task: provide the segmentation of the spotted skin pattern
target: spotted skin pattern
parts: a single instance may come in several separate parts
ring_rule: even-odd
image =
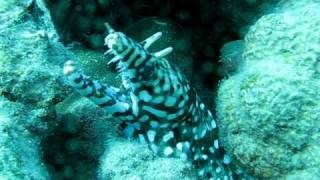
[[[88,98],[101,107],[108,113],[114,117],[122,120],[124,125],[124,133],[131,138],[133,137],[138,139],[142,142],[148,143],[152,151],[160,155],[165,156],[181,157],[182,159],[189,160],[199,169],[198,174],[202,177],[222,179],[234,179],[238,174],[231,170],[231,159],[220,145],[218,138],[218,129],[210,111],[208,110],[182,73],[174,66],[169,63],[164,57],[172,51],[171,46],[165,49],[155,53],[151,53],[147,50],[156,40],[160,38],[161,33],[156,33],[139,44],[122,33],[115,31],[106,23],[109,33],[105,39],[105,45],[110,49],[105,53],[115,57],[108,62],[116,64],[120,74],[125,91],[123,93],[117,88],[102,84],[97,81],[92,80],[82,73],[82,71],[76,67],[72,61],[66,61],[64,68],[64,72],[71,86],[75,88],[81,95]]]

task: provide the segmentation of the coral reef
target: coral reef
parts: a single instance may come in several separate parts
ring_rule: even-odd
[[[320,14],[318,10],[320,6],[319,2],[306,0],[307,1],[282,1],[274,13],[263,16],[252,26],[246,35],[242,66],[239,71],[222,82],[220,86],[217,101],[217,111],[218,119],[221,129],[221,137],[228,151],[232,152],[237,160],[248,167],[255,176],[263,178],[280,179],[299,179],[306,178],[306,173],[309,179],[316,179],[320,177],[319,145],[318,141],[319,133],[320,106],[319,101],[319,54],[320,46],[319,35]]]

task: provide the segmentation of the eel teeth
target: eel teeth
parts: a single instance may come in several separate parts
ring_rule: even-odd
[[[112,49],[110,49],[103,54],[106,56],[113,54],[112,53]]]
[[[116,62],[120,61],[121,58],[118,56],[116,56],[110,60],[107,64],[109,65],[113,63],[118,63]]]

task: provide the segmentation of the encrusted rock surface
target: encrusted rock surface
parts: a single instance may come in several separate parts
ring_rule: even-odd
[[[48,12],[41,0],[28,1],[1,1],[0,8],[0,85],[0,145],[1,149],[0,154],[0,175],[1,179],[49,179],[49,174],[46,166],[42,159],[43,153],[41,146],[42,140],[50,133],[52,128],[56,125],[55,112],[54,108],[55,104],[62,100],[67,90],[63,88],[61,74],[61,65],[67,56],[71,56],[62,45],[58,43],[58,38]]]
[[[320,148],[318,140],[320,136],[320,95],[319,91],[320,83],[319,73],[320,37],[319,27],[320,23],[320,3],[312,0],[307,0],[303,3],[292,1],[282,2],[278,10],[271,14],[263,16],[252,26],[246,35],[242,66],[239,72],[221,82],[217,100],[217,115],[221,130],[221,136],[228,151],[253,174],[257,177],[275,179],[303,179],[308,174],[308,179],[318,179],[320,175]]]
[[[167,180],[185,179],[187,180],[196,179],[196,175],[194,170],[189,162],[185,162],[179,159],[171,158],[160,158],[155,156],[152,151],[149,150],[146,144],[142,144],[138,142],[131,142],[122,139],[118,139],[117,142],[109,142],[109,147],[106,151],[104,156],[102,156],[101,161],[101,165],[99,169],[99,175],[100,179],[111,179],[115,180],[120,179],[131,179],[140,180],[145,179],[156,180],[169,179]]]

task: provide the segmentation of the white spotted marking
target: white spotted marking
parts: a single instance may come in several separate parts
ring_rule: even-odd
[[[164,100],[164,96],[158,96],[151,101],[154,103],[159,104],[163,102]]]
[[[174,134],[173,131],[169,131],[168,133],[164,135],[162,139],[164,142],[168,142],[170,139],[174,138]]]
[[[195,105],[191,104],[188,111],[190,114],[193,110],[194,106]]]
[[[165,82],[162,88],[163,88],[164,91],[168,91],[170,88],[170,83],[168,78],[166,76],[165,81]]]
[[[140,134],[138,135],[140,143],[144,144],[145,142],[146,144],[146,140],[144,136],[144,135]]]
[[[188,151],[191,145],[190,142],[186,141],[184,144],[184,147],[186,151]]]
[[[178,105],[178,108],[181,108],[186,104],[187,100],[181,100]]]
[[[134,125],[129,124],[123,131],[125,135],[129,138],[133,137],[133,135],[135,131],[134,127],[132,126]]]
[[[185,161],[189,158],[188,157],[186,153],[181,153],[180,156],[181,159]]]
[[[179,123],[174,123],[173,125],[172,123],[172,128],[175,128],[179,126]]]
[[[203,128],[203,129],[200,134],[200,138],[199,136],[200,139],[204,137],[205,136],[207,131],[206,128]]]
[[[164,151],[164,155],[169,156],[173,153],[173,148],[169,147],[171,146],[166,146],[168,147],[165,147]]]
[[[198,175],[201,176],[203,176],[205,171],[203,170],[205,169],[200,169],[202,170],[198,171]]]
[[[140,122],[136,122],[134,123],[133,124],[134,128],[138,130],[141,130],[141,123]]]
[[[177,100],[177,98],[170,96],[168,96],[165,101],[165,106],[169,107],[174,106]]]
[[[158,152],[158,148],[155,144],[151,144],[150,147],[153,152],[156,153]]]
[[[183,150],[183,143],[180,142],[176,144],[176,148],[181,151]]]
[[[200,105],[200,109],[203,110],[204,110],[205,106],[202,102]]]
[[[99,97],[91,96],[90,99],[94,102],[99,105],[109,102],[111,99],[111,97],[106,95],[102,96],[104,97]]]
[[[149,120],[149,116],[148,115],[144,115],[138,120],[141,122],[145,122]]]
[[[104,110],[107,112],[111,114],[115,113],[116,112],[124,112],[128,110],[129,108],[129,104],[127,103],[120,102],[116,102],[114,105],[110,106],[106,106],[105,105]]]
[[[154,115],[158,117],[163,118],[167,116],[167,113],[165,111],[159,110],[149,106],[143,106],[142,109],[149,112]]]
[[[194,159],[195,161],[199,159],[200,157],[200,155],[199,154],[195,154],[194,157]]]
[[[145,90],[141,91],[139,94],[139,98],[145,102],[150,102],[152,98],[152,96]]]
[[[160,128],[164,128],[162,129],[167,128],[168,128],[170,124],[168,123],[164,123],[160,125]]]
[[[131,120],[130,121],[134,119],[134,117],[130,115],[128,117],[127,115],[125,119],[127,120]]]
[[[215,140],[214,141],[214,147],[217,149],[219,149],[219,143],[217,139]]]
[[[204,154],[200,157],[204,160],[207,160],[208,159],[208,155]]]
[[[194,138],[196,140],[198,140],[199,139],[198,135],[195,135]]]
[[[138,99],[131,91],[130,95],[132,103],[132,111],[135,116],[137,116],[139,112],[138,101]]]
[[[223,163],[227,165],[231,163],[231,157],[229,155],[225,154],[223,159]]]
[[[148,140],[151,142],[154,142],[156,134],[157,133],[153,130],[149,130],[147,133]]]
[[[217,173],[220,173],[222,171],[221,167],[217,167],[216,170]]]
[[[215,120],[212,120],[211,122],[211,126],[213,129],[217,127]]]
[[[188,131],[186,128],[182,130],[182,134],[186,134]]]
[[[158,94],[161,92],[161,88],[158,86],[157,85],[154,89],[154,92]]]
[[[160,124],[156,121],[150,121],[150,126],[153,128],[157,128],[159,125]]]
[[[191,150],[193,152],[195,152],[196,148],[195,150],[195,147],[192,147]]]
[[[195,126],[193,129],[192,127],[192,132],[195,134],[197,130],[197,128]]]

